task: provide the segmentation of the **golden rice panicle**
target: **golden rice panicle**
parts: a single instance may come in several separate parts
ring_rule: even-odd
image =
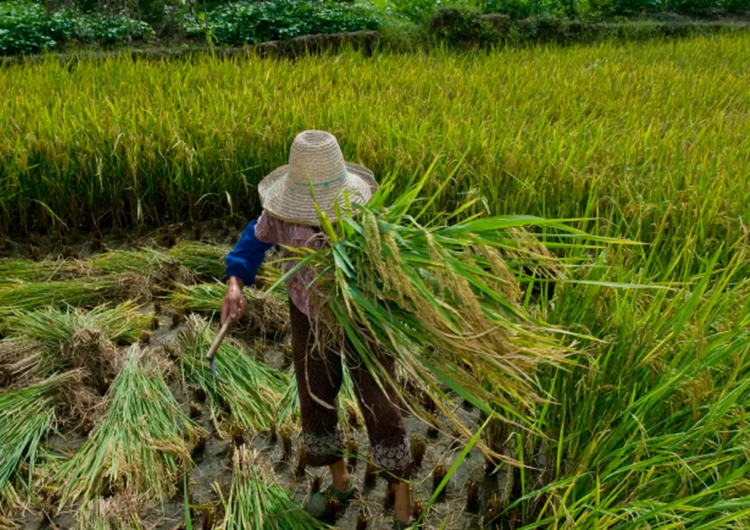
[[[381,237],[376,217],[371,211],[364,209],[363,215],[364,238],[368,251],[376,269],[383,275],[383,271],[385,267],[384,261],[382,255],[382,246]]]
[[[512,273],[502,255],[499,251],[485,244],[481,244],[474,247],[477,253],[483,257],[488,262],[491,272],[500,282],[502,292],[509,301],[517,303],[523,298],[523,292],[519,283],[516,278]]]
[[[389,252],[392,260],[383,272],[382,280],[384,284],[390,286],[390,294],[395,294],[398,301],[403,303],[404,299],[413,297],[413,287],[409,278],[404,270],[398,241],[393,230],[383,233],[382,240]]]
[[[503,247],[503,253],[510,257],[516,258],[520,264],[526,264],[536,274],[551,278],[554,277],[559,277],[562,272],[562,268],[560,263],[547,247],[535,236],[523,227],[512,227],[506,231],[515,244],[515,248]]]
[[[489,322],[483,312],[477,296],[465,278],[457,273],[445,248],[437,244],[432,234],[425,232],[425,236],[428,244],[431,266],[430,270],[434,272],[437,281],[431,284],[435,286],[434,295],[446,303],[445,307],[450,309],[458,327],[466,334],[481,333],[496,326]],[[460,258],[463,262],[470,261],[462,252],[453,257]],[[434,321],[440,323],[447,323],[446,319],[442,318]],[[446,332],[454,331],[451,326]]]

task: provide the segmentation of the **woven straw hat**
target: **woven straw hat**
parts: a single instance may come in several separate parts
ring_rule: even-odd
[[[379,187],[370,170],[362,166],[345,162],[339,145],[334,135],[323,131],[310,130],[300,133],[295,139],[290,149],[289,163],[276,169],[263,179],[258,187],[263,208],[270,214],[284,221],[313,226],[319,225],[315,203],[316,199],[321,210],[335,221],[335,204],[344,205],[344,191],[348,191],[349,201],[353,204],[365,205]],[[311,190],[311,182],[315,192],[314,199]]]

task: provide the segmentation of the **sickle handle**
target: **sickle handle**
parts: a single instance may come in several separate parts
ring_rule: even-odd
[[[230,315],[227,319],[224,324],[221,328],[214,341],[207,353],[205,358],[212,360],[214,356],[228,332],[236,321],[236,315]]]

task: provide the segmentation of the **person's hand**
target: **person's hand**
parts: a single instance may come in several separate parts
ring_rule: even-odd
[[[241,319],[246,309],[247,303],[243,293],[244,282],[236,276],[232,276],[228,282],[228,286],[227,293],[223,301],[221,311],[221,324],[223,325],[230,315],[234,315],[235,320]]]

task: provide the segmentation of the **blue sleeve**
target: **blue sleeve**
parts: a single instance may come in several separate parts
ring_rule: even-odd
[[[255,228],[257,220],[250,222],[245,229],[240,239],[235,247],[226,257],[226,277],[237,276],[243,281],[245,285],[253,285],[255,281],[256,275],[265,257],[266,252],[274,245],[265,243],[257,239],[255,232]]]

